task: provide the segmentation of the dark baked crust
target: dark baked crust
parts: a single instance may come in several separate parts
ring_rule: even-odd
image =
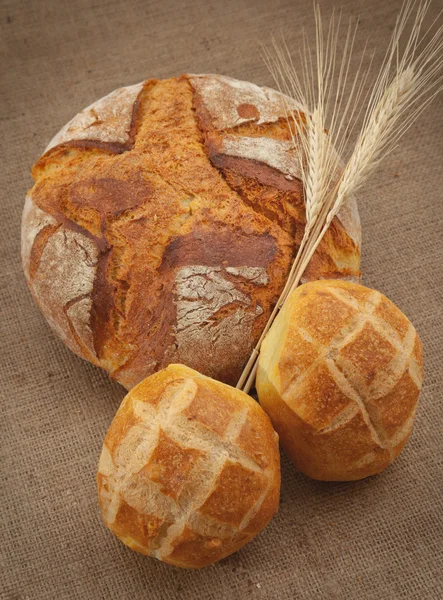
[[[51,325],[74,352],[109,370],[110,375],[129,388],[149,374],[173,362],[182,362],[220,380],[235,383],[283,285],[304,228],[304,210],[296,156],[291,154],[290,136],[279,93],[220,76],[186,76],[164,81],[151,80],[116,92],[80,113],[55,139],[33,169],[35,184],[28,196],[23,222],[23,263],[31,291]],[[355,215],[344,225],[336,218],[309,267],[306,278],[359,278],[359,223]]]

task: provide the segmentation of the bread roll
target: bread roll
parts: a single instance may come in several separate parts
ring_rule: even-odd
[[[282,96],[274,90],[216,75],[188,75],[164,81],[150,80],[112,92],[77,115],[55,137],[32,170],[35,184],[26,199],[22,229],[22,254],[25,273],[33,296],[49,323],[74,353],[108,370],[112,377],[128,388],[170,363],[179,362],[234,385],[268,318],[271,309],[284,284],[295,251],[303,234],[305,217],[297,153],[293,152]],[[307,279],[344,277],[358,279],[360,262],[360,224],[354,199],[336,218],[307,271]]]
[[[132,549],[180,567],[199,568],[217,561],[242,547],[264,528],[278,509],[280,481],[278,438],[267,416],[257,403],[241,391],[210,379],[182,365],[172,365],[141,382],[127,395],[117,413],[105,438],[97,475],[99,502],[106,525],[124,543]]]
[[[381,293],[356,284],[336,281],[319,281],[300,286],[290,297],[275,321],[262,346],[256,384],[260,402],[270,417],[285,449],[299,470],[314,479],[340,481],[360,479],[380,472],[398,456],[410,436],[423,378],[421,342],[413,326],[402,312]]]

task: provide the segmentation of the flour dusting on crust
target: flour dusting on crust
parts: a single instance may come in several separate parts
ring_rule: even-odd
[[[221,139],[221,149],[224,155],[254,160],[265,164],[281,172],[289,179],[301,179],[302,175],[300,164],[297,154],[292,142],[265,137],[253,137],[226,135]]]
[[[226,272],[231,274],[235,276],[239,276],[252,282],[257,285],[267,285],[269,282],[269,277],[266,271],[263,267],[226,267]]]
[[[297,111],[301,108],[293,99],[283,95],[272,89],[258,86],[248,82],[236,80],[229,77],[217,75],[189,75],[189,79],[193,87],[201,96],[203,103],[211,118],[213,127],[220,130],[231,128],[250,121],[254,121],[258,124],[271,123],[286,116],[286,107]]]
[[[67,308],[66,313],[69,320],[72,326],[90,353],[95,356],[95,351],[93,341],[93,336],[90,324],[90,317],[92,306],[92,300],[90,295],[79,300]]]
[[[95,355],[92,344],[92,333],[90,327],[90,316],[91,302],[89,296],[92,291],[95,277],[98,254],[98,249],[92,241],[81,233],[62,229],[58,229],[48,240],[40,258],[39,266],[33,281],[33,291],[42,311],[52,327],[69,347],[78,353],[80,348],[78,341],[74,339],[71,327],[75,330],[80,342],[91,354]]]
[[[37,234],[45,227],[49,225],[55,225],[57,222],[51,215],[41,209],[34,203],[30,194],[27,194],[22,216],[22,224],[21,251],[23,266],[26,274],[28,277],[29,262],[32,249]]]
[[[360,248],[362,239],[360,219],[356,197],[352,195],[342,206],[336,218],[338,218],[342,224],[346,232],[356,245],[356,246]]]
[[[181,268],[177,273],[175,291],[176,295],[177,323],[176,329],[177,359],[191,367],[193,363],[213,365],[219,369],[225,362],[227,369],[231,363],[229,356],[233,351],[241,355],[243,344],[249,347],[252,337],[252,330],[255,319],[264,312],[260,305],[251,306],[251,298],[240,290],[238,286],[232,281],[232,277],[249,281],[256,285],[266,285],[269,279],[265,269],[261,267],[220,267],[193,265]],[[214,318],[217,312],[231,305],[236,307],[220,321]],[[232,328],[236,329],[236,335],[232,336]],[[238,346],[233,349],[233,344]]]
[[[128,141],[134,103],[143,86],[143,82],[132,86],[119,88],[90,105],[78,114],[61,129],[51,141],[45,150],[46,152],[57,145],[71,141],[84,139],[125,144]]]

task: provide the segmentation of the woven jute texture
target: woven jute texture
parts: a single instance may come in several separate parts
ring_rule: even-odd
[[[0,9],[1,47],[0,278],[1,380],[0,598],[9,600],[138,599],[357,599],[437,599],[443,597],[442,409],[443,367],[443,95],[438,98],[359,195],[363,230],[363,261],[364,283],[385,293],[409,316],[422,338],[425,350],[425,383],[412,437],[398,461],[381,475],[357,483],[329,484],[312,481],[299,474],[283,455],[281,508],[271,523],[250,545],[216,565],[196,572],[180,570],[130,551],[103,527],[96,496],[95,472],[104,436],[125,391],[109,381],[105,373],[74,356],[51,332],[26,289],[20,261],[20,219],[25,193],[31,185],[30,168],[54,133],[79,110],[113,89],[151,77],[163,78],[186,72],[216,72],[270,86],[273,82],[260,56],[259,43],[282,29],[291,48],[298,48],[302,26],[313,32],[312,6],[304,0],[2,0]],[[361,15],[360,37],[380,52],[388,40],[401,2],[394,0],[342,0],[344,16]],[[328,16],[334,3],[325,0],[321,5]],[[436,0],[429,16],[436,15],[442,4]]]

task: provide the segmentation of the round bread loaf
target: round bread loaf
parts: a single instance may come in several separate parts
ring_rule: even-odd
[[[262,346],[256,384],[260,402],[270,417],[285,449],[299,470],[314,479],[339,481],[360,479],[380,472],[398,456],[410,436],[423,378],[422,345],[414,327],[403,313],[381,293],[356,284],[336,281],[319,281],[303,285],[293,292],[275,321]]]
[[[22,258],[27,281],[35,299],[49,323],[73,352],[105,369],[127,389],[172,362],[181,362],[219,380],[235,384],[281,290],[304,229],[305,215],[297,154],[293,149],[282,96],[274,90],[216,75],[188,75],[164,81],[152,80],[117,90],[76,115],[55,137],[33,169],[35,184],[26,198],[22,228]],[[307,270],[306,279],[331,278],[359,279],[360,225],[354,199],[334,221]],[[296,112],[295,102],[286,100]]]
[[[277,436],[267,416],[257,403],[241,391],[206,377],[182,365],[171,365],[138,384],[124,399],[105,438],[97,475],[99,502],[106,525],[124,543],[132,549],[181,567],[199,568],[217,561],[242,547],[266,526],[278,508],[280,485],[280,461]]]

